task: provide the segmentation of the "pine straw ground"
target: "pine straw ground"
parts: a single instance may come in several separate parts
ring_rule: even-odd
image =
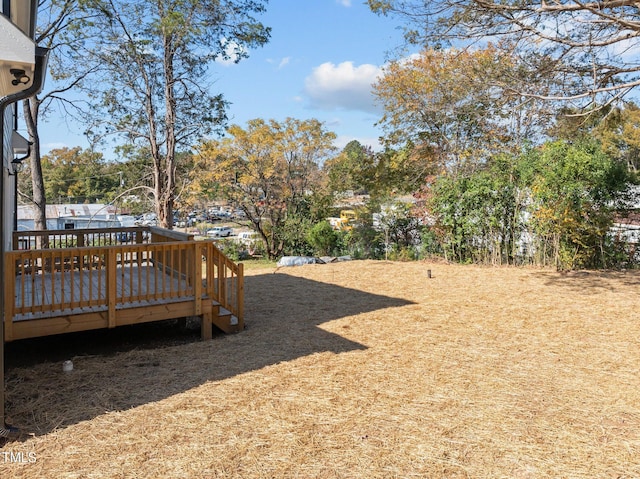
[[[178,339],[150,341],[142,336],[156,334],[152,328],[131,330],[125,346],[101,342],[108,332],[78,338],[61,354],[59,343],[9,344],[7,376],[8,420],[24,432],[0,448],[0,452],[23,453],[22,464],[0,459],[0,477],[27,478],[618,478],[640,477],[640,272],[580,272],[565,274],[544,270],[461,266],[430,263],[353,262],[249,272],[246,285],[246,332],[199,342],[197,325],[188,333],[173,327]],[[75,354],[72,374],[62,373],[64,354]],[[19,348],[37,348],[42,360],[31,357]]]

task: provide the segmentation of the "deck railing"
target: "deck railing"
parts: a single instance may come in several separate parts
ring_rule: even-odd
[[[13,250],[26,250],[54,248],[66,248],[90,246],[104,246],[124,244],[140,244],[144,242],[148,242],[151,236],[151,227],[123,227],[121,228],[94,228],[84,229],[21,231],[13,232]]]
[[[33,319],[72,314],[78,310],[107,311],[108,327],[115,326],[116,309],[179,301],[193,301],[193,315],[202,314],[202,300],[214,300],[237,317],[241,327],[243,316],[243,267],[232,262],[210,241],[195,241],[192,235],[151,227],[132,228],[14,232],[14,245],[19,249],[6,253],[5,284],[5,318]],[[9,341],[11,332],[7,331]]]
[[[206,264],[205,287],[209,296],[214,298],[226,309],[239,319],[239,329],[243,330],[243,324],[244,312],[243,308],[244,302],[244,278],[243,263],[236,264],[226,256],[214,245],[212,241],[206,241],[207,247],[203,248],[201,252]]]

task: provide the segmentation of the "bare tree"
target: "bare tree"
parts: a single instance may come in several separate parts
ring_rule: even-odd
[[[265,0],[94,0],[86,2],[87,11],[95,13],[100,18],[86,27],[94,39],[77,52],[79,58],[101,66],[85,85],[95,113],[90,133],[97,139],[115,134],[133,149],[142,148],[148,151],[153,173],[153,193],[160,226],[171,227],[176,190],[177,152],[186,150],[203,137],[224,125],[227,105],[221,94],[211,94],[208,76],[212,62],[219,59],[238,61],[248,55],[248,47],[264,45],[269,40],[270,30],[254,19],[251,14],[263,13]]]
[[[405,37],[410,43],[441,47],[481,44],[492,41],[511,53],[518,54],[522,65],[528,68],[532,74],[531,78],[554,78],[554,83],[542,82],[537,89],[525,93],[540,99],[569,101],[575,106],[592,108],[596,105],[608,104],[623,97],[640,84],[640,59],[637,55],[640,39],[639,3],[628,0],[582,2],[578,0],[529,2],[517,0],[368,0],[369,7],[376,13],[401,16],[406,22]]]

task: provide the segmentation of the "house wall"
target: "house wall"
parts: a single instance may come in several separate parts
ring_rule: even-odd
[[[13,158],[13,153],[11,145],[14,122],[14,109],[10,107],[10,102],[27,97],[35,93],[42,87],[46,66],[48,51],[44,49],[39,49],[34,45],[33,58],[25,58],[25,52],[31,52],[31,45],[26,43],[11,33],[7,33],[7,37],[0,39],[0,45],[6,47],[3,51],[6,57],[0,58],[0,66],[6,71],[12,67],[16,61],[25,65],[25,70],[34,67],[32,85],[21,91],[12,92],[12,83],[2,84],[2,98],[0,98],[0,145],[0,163],[2,167],[0,197],[2,218],[0,242],[0,274],[4,275],[4,251],[9,250],[11,238],[13,202],[13,190],[10,186],[14,180],[8,174],[8,168]],[[1,0],[0,5],[0,15],[4,15],[28,37],[32,43],[34,38],[38,0]],[[3,292],[0,296],[0,437],[6,437],[9,432],[5,427],[4,376],[4,311],[5,295]],[[21,52],[16,56],[14,51],[9,51],[15,48]],[[2,16],[1,21],[6,26],[6,19]],[[3,75],[3,82],[6,81],[6,75]],[[10,26],[9,31],[14,28]]]
[[[4,377],[4,294],[0,293],[0,325],[0,438],[8,436],[8,431],[5,427],[5,400]],[[2,181],[6,186],[5,177],[5,170],[4,165],[6,164],[7,154],[11,149],[9,148],[11,140],[10,130],[13,124],[10,120],[13,115],[9,108],[4,111],[4,117],[0,123],[2,126],[0,133],[1,146],[0,151],[0,159],[2,167]],[[0,262],[1,267],[0,272],[4,278],[4,262],[3,258]],[[4,13],[4,1],[0,6],[0,14]],[[0,254],[4,253],[4,248],[0,248]],[[3,187],[0,191],[4,192],[7,189]],[[2,207],[4,207],[4,201],[2,201]],[[2,113],[0,108],[0,115]]]

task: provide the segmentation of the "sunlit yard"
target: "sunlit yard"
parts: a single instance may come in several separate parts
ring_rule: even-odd
[[[1,477],[150,477],[291,478],[487,477],[531,478],[548,477],[635,477],[640,475],[640,389],[638,385],[640,314],[636,309],[640,272],[585,272],[561,274],[551,270],[477,267],[418,262],[402,263],[357,261],[283,269],[246,267],[246,331],[201,342],[196,325],[192,334],[169,328],[160,339],[151,324],[127,338],[127,348],[109,347],[94,334],[95,355],[79,350],[80,339],[62,344],[39,342],[39,360],[25,358],[18,342],[12,346],[7,374],[7,421],[21,428],[22,437],[3,446],[3,451],[30,453],[38,460],[28,463],[0,463]],[[75,370],[69,375],[61,371],[62,346],[72,353]]]

